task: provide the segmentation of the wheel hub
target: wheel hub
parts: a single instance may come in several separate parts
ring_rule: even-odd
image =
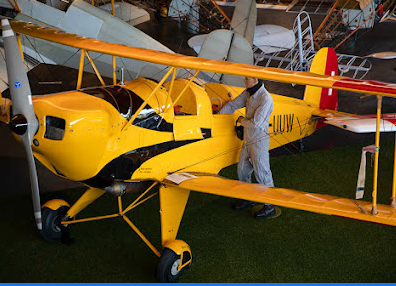
[[[180,265],[180,258],[176,260],[173,264],[171,268],[171,273],[173,276],[177,275],[180,271],[178,269]]]

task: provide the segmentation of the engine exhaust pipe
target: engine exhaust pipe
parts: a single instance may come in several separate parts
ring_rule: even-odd
[[[125,194],[125,193],[129,194],[134,193],[141,193],[146,190],[151,185],[152,185],[153,181],[133,182],[126,182],[128,183],[121,181],[115,181],[112,185],[105,187],[104,190],[113,195],[117,196],[121,196]]]
[[[125,194],[126,187],[125,183],[121,182],[114,182],[112,185],[105,188],[103,189],[106,191],[111,194],[115,195],[116,196],[121,196]]]

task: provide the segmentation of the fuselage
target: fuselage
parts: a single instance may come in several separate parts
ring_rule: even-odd
[[[213,114],[212,103],[220,108],[232,98],[236,97],[243,89],[212,83],[201,86],[192,83],[185,90],[188,80],[177,79],[172,86],[171,82],[166,83],[152,95],[157,83],[148,79],[136,79],[121,86],[99,87],[35,97],[33,101],[34,109],[39,121],[39,128],[33,139],[32,145],[35,157],[54,173],[74,181],[81,181],[89,185],[103,188],[117,181],[161,180],[171,172],[179,171],[217,173],[223,168],[237,162],[240,150],[243,142],[237,138],[234,130],[236,119],[244,113],[244,109],[237,110],[234,114],[228,115]],[[274,109],[269,122],[270,150],[310,135],[315,131],[316,122],[311,120],[314,107],[301,100],[272,94],[274,101]],[[146,104],[133,121],[129,122],[144,101]]]

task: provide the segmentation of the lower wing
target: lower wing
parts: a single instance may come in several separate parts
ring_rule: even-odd
[[[312,114],[316,116],[325,118],[324,123],[338,127],[352,132],[359,133],[371,133],[376,132],[376,114],[370,115],[358,115],[345,113],[332,110],[317,110]],[[380,125],[380,132],[392,132],[396,131],[396,113],[389,113],[387,114],[381,114]]]
[[[224,178],[217,175],[207,174],[183,173],[176,173],[166,177],[161,183],[167,185],[176,186],[180,188],[205,193],[246,200],[262,203],[272,204],[280,206],[319,213],[323,214],[332,215],[377,223],[396,226],[396,212],[391,206],[381,205],[377,204],[377,208],[378,214],[374,215],[370,213],[372,206],[371,202],[360,201],[321,194],[309,193],[288,189],[272,187],[268,187],[263,185],[243,182]]]

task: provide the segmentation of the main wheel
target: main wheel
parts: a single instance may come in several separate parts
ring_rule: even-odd
[[[157,270],[157,278],[159,282],[164,283],[172,283],[176,282],[184,271],[185,268],[178,270],[179,265],[180,266],[181,262],[180,255],[177,255],[173,250],[166,248],[165,248],[163,253],[161,257],[160,258]]]
[[[42,210],[42,221],[43,225],[41,233],[44,239],[49,242],[62,242],[62,233],[65,227],[61,223],[62,218],[67,212],[69,208],[68,206],[62,206],[55,210],[45,207]]]

